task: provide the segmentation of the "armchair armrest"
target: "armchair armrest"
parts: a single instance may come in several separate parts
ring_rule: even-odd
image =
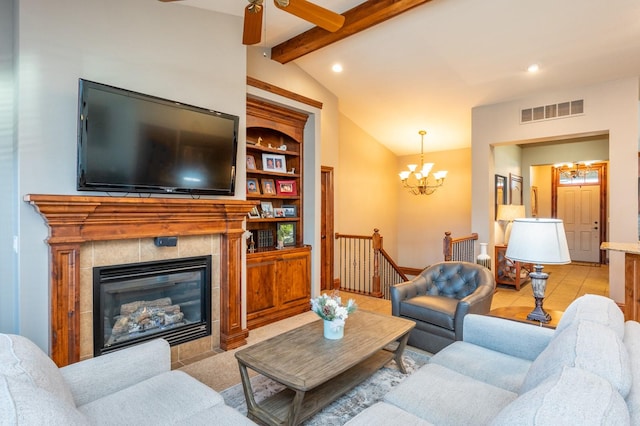
[[[128,387],[134,384],[171,370],[171,358],[170,347],[167,341],[163,339],[156,339],[151,341],[97,357],[78,362],[61,368],[62,375],[69,386],[77,406],[81,406],[85,404]]]
[[[555,330],[509,320],[484,315],[470,314],[465,316],[464,322],[463,341],[520,358],[533,361],[547,346],[553,337]]]
[[[390,291],[392,310],[392,316],[400,316],[400,303],[405,300],[412,298],[420,294],[424,294],[426,291],[426,277],[420,275],[413,278],[412,280],[397,284],[390,287]]]

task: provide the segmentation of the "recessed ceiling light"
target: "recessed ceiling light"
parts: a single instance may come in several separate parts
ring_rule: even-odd
[[[533,73],[539,71],[539,65],[537,64],[532,64],[527,68],[528,72]]]
[[[343,68],[341,64],[337,63],[332,66],[332,71],[339,73],[343,71]]]

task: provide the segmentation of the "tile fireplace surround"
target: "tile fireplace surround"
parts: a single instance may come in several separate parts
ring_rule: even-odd
[[[88,304],[91,268],[109,261],[115,264],[187,256],[204,253],[213,255],[212,274],[213,280],[212,297],[217,299],[212,305],[214,329],[209,339],[200,339],[180,346],[192,357],[197,350],[208,350],[219,341],[220,348],[226,350],[245,345],[248,331],[242,328],[241,293],[242,226],[247,214],[256,203],[251,201],[214,199],[108,197],[63,195],[41,195],[31,194],[24,197],[43,217],[49,228],[50,266],[50,355],[59,367],[70,364],[92,355],[92,328],[86,324],[91,315]],[[157,236],[179,236],[179,248],[155,248],[152,239]],[[123,256],[109,259],[105,253],[118,253]],[[178,348],[172,353],[177,356]]]

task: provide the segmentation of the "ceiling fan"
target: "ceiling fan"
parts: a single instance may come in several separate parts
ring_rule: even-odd
[[[330,32],[334,32],[341,28],[344,23],[345,18],[341,15],[305,0],[274,0],[275,6],[302,19],[310,22]],[[259,43],[261,39],[264,4],[263,6],[263,0],[248,0],[249,4],[245,8],[244,15],[243,44],[247,45],[251,45]],[[158,0],[162,2],[172,2],[181,0]]]
[[[330,32],[334,32],[341,28],[345,20],[344,16],[305,0],[274,0],[275,6],[302,19],[310,22]],[[243,44],[250,45],[259,43],[261,39],[263,12],[264,8],[263,4],[263,0],[248,0],[249,4],[245,7],[244,17]]]

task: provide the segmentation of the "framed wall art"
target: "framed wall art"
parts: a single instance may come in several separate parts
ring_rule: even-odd
[[[510,181],[510,188],[509,186],[510,194],[510,204],[517,205],[523,205],[523,180],[522,176],[515,175],[510,173],[509,177]]]
[[[506,205],[508,201],[507,198],[507,178],[504,176],[496,174],[495,177],[495,216],[497,220],[498,205]]]

